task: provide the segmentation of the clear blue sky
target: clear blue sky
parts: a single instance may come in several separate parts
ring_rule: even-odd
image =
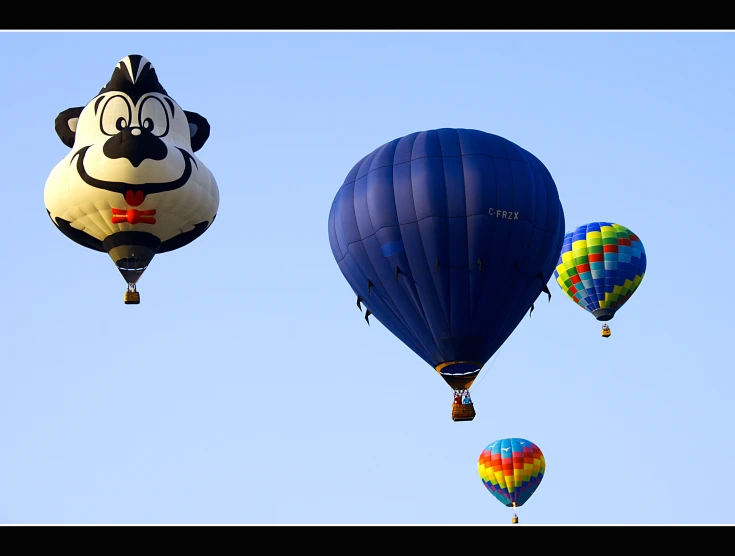
[[[717,32],[380,32],[374,33],[0,32],[4,210],[0,225],[4,242],[2,365],[0,376],[0,523],[508,524],[513,514],[486,491],[476,470],[479,453],[493,440],[515,436],[534,441],[545,454],[548,471],[537,491],[518,512],[522,524],[690,524],[735,522],[729,466],[735,458],[731,394],[735,386],[729,303],[735,266],[728,251],[733,232],[735,113],[732,106],[734,34]],[[505,137],[542,159],[559,188],[567,229],[596,219],[624,224],[640,236],[648,257],[647,273],[639,289],[611,322],[612,338],[600,338],[600,323],[564,296],[552,277],[550,304],[542,293],[531,319],[526,317],[474,383],[475,421],[451,421],[451,390],[435,371],[373,319],[368,327],[330,251],[326,225],[330,203],[354,163],[377,147],[411,132],[444,127],[475,128]],[[54,132],[54,119],[65,108],[85,105],[108,80],[117,61],[132,53],[149,58],[165,88],[184,109],[198,112],[211,122],[211,138],[197,154],[213,173],[220,187],[220,210],[212,228],[188,247],[156,257],[140,281],[141,305],[123,306],[124,281],[107,255],[82,248],[57,231],[45,213],[42,190],[50,171],[69,151]]]

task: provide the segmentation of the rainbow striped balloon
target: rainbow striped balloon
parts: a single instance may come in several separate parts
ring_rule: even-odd
[[[480,455],[478,463],[478,472],[487,490],[497,499],[506,506],[513,507],[520,507],[528,500],[538,487],[545,473],[545,458],[538,446],[527,440],[520,438],[505,438],[494,442],[486,447]]]
[[[610,320],[638,288],[644,276],[646,268],[646,255],[640,238],[629,229],[622,225],[606,222],[593,222],[578,227],[565,235],[563,245],[554,275],[559,286],[570,298],[600,321]]]

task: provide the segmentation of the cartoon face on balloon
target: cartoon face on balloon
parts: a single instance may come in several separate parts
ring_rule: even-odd
[[[124,57],[117,65],[110,80],[86,106],[63,110],[56,119],[56,132],[70,151],[53,169],[46,183],[44,198],[47,211],[55,225],[72,240],[89,248],[110,253],[121,245],[141,245],[153,254],[173,250],[191,242],[208,228],[216,217],[219,201],[219,191],[213,175],[194,153],[202,148],[210,134],[207,119],[194,112],[183,110],[159,83],[155,70],[147,59],[138,55]]]

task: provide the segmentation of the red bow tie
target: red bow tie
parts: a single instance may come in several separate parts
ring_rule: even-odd
[[[139,211],[135,209],[126,210],[111,208],[113,216],[111,222],[114,223],[120,223],[127,222],[131,224],[143,223],[144,224],[156,224],[156,219],[151,216],[156,214],[156,209]]]

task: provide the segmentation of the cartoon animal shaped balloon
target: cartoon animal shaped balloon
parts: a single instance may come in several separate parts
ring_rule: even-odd
[[[534,443],[522,438],[504,438],[489,444],[481,453],[478,462],[478,472],[486,489],[499,501],[506,506],[514,508],[512,523],[518,523],[518,517],[514,509],[522,506],[534,493],[542,481],[546,468],[545,458],[539,447]]]
[[[591,222],[580,226],[566,234],[554,275],[561,290],[578,305],[591,314],[600,321],[610,321],[637,290],[642,281],[646,271],[647,259],[643,245],[639,237],[628,228],[619,224],[607,222]],[[606,322],[602,329],[602,337],[611,337],[610,329]]]
[[[81,246],[108,254],[128,284],[125,304],[138,304],[140,299],[136,284],[155,256],[186,246],[207,230],[215,219],[219,204],[219,191],[214,176],[194,153],[200,150],[210,135],[209,122],[198,113],[182,109],[163,87],[151,62],[141,55],[129,55],[118,62],[108,83],[85,106],[70,108],[61,112],[56,119],[55,129],[62,142],[72,150],[52,170],[45,185],[44,200],[48,215],[59,231]]]

